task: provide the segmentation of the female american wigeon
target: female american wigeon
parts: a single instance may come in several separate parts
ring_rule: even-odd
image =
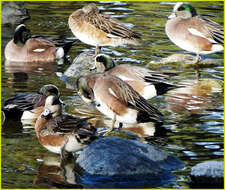
[[[54,95],[59,96],[60,94],[58,89],[55,85],[49,84],[48,85],[44,85],[39,91],[38,93],[20,93],[15,96],[9,98],[4,101],[3,108],[6,118],[19,120],[20,119],[37,119],[38,116],[44,111],[44,107],[46,98],[50,95]]]
[[[192,52],[198,54],[194,63],[198,63],[200,59],[200,54],[208,54],[223,51],[224,47],[223,48],[224,40],[224,27],[208,19],[198,15],[195,9],[190,4],[182,2],[177,2],[174,7],[172,13],[169,17],[165,27],[166,33],[170,40],[179,47],[187,51]]]
[[[148,69],[142,67],[126,64],[116,65],[112,59],[108,56],[104,54],[98,54],[95,58],[95,67],[91,69],[96,69],[98,73],[99,72],[103,72],[106,74],[108,74],[116,76],[123,80],[127,83],[136,91],[142,96],[146,99],[149,99],[155,96],[164,94],[165,93],[169,90],[176,88],[178,86],[171,84],[166,81],[169,79],[169,74],[174,75],[171,73],[167,73],[152,71]]]
[[[77,117],[62,114],[62,106],[61,102],[57,96],[51,95],[47,97],[45,104],[45,108],[42,114],[38,118],[35,124],[35,131],[39,141],[44,147],[50,151],[61,155],[62,160],[66,159],[65,158],[65,152],[73,152],[82,149],[98,137],[95,136],[96,128],[86,121],[91,117],[82,119]]]
[[[163,116],[157,109],[152,106],[141,96],[128,84],[117,77],[110,75],[101,74],[97,73],[98,74],[92,74],[78,78],[77,82],[78,94],[85,102],[89,103],[93,103],[99,111],[108,117],[113,119],[112,124],[110,131],[113,130],[114,126],[116,120],[120,122],[120,126],[122,126],[122,123],[134,124],[144,122],[154,121],[155,122],[163,122]]]
[[[92,3],[85,6],[81,9],[77,10],[70,15],[68,20],[69,26],[72,32],[78,39],[84,43],[97,47],[95,52],[96,56],[100,51],[101,46],[111,46],[115,47],[124,44],[129,44],[138,45],[140,37],[137,33],[132,31],[116,19],[104,14],[100,13],[97,7],[94,3]]]
[[[64,57],[71,47],[77,40],[78,39],[60,38],[55,38],[47,36],[35,35],[31,35],[30,30],[23,24],[20,25],[16,27],[13,39],[9,41],[5,48],[5,58],[10,61],[21,62],[48,62],[64,58]]]

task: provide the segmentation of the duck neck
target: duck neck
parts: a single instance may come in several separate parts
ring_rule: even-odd
[[[46,123],[47,123],[48,119],[48,118],[40,116],[39,117],[36,122],[35,125],[35,131],[37,136],[39,137],[40,135],[41,130],[44,128]]]

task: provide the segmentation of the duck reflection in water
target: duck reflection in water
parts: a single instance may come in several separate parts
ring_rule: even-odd
[[[59,157],[53,156],[46,156],[48,157],[44,157],[43,161],[40,164],[37,170],[37,175],[34,180],[33,184],[40,188],[62,188],[66,189],[75,188],[83,188],[82,185],[76,184],[75,165],[75,161],[73,156],[69,157],[68,156],[64,162],[64,164],[62,167]]]
[[[21,72],[25,73],[29,75],[42,75],[55,76],[56,65],[55,62],[17,62],[13,61],[5,60],[5,65],[4,63],[5,69],[5,71],[8,73],[16,73]]]
[[[221,97],[222,97],[223,87],[223,81],[218,79],[219,80],[213,79],[204,79],[206,80],[199,81],[195,83],[193,82],[195,81],[186,81],[191,84],[185,87],[173,90],[168,93],[165,98],[168,104],[168,109],[176,113],[186,111],[190,112],[192,114],[201,113],[202,111],[203,110],[208,109],[212,109],[218,107],[218,103],[221,101],[217,102],[215,101],[218,99],[213,96],[213,93],[221,93]]]

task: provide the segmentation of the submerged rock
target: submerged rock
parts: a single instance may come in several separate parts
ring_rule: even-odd
[[[174,54],[167,57],[158,59],[159,60],[154,60],[150,62],[147,66],[150,66],[152,64],[162,64],[177,63],[181,63],[186,67],[192,67],[196,65],[192,63],[196,60],[196,55],[186,54]],[[212,65],[223,64],[223,59],[218,59],[206,57],[201,57],[201,59],[199,63],[197,64],[200,66],[207,67]]]
[[[193,188],[224,188],[224,162],[222,161],[207,161],[198,164],[191,168],[191,177],[192,181],[191,186]]]
[[[76,161],[79,165],[84,170],[84,174],[82,178],[82,184],[101,184],[101,180],[104,179],[105,183],[110,182],[111,187],[128,187],[132,184],[127,183],[131,181],[133,186],[135,184],[139,187],[140,184],[144,185],[145,183],[148,187],[153,186],[157,186],[166,183],[170,182],[175,176],[169,171],[177,169],[183,165],[181,161],[174,156],[156,147],[136,141],[132,140],[128,140],[115,137],[105,137],[94,142],[84,149],[79,156]]]

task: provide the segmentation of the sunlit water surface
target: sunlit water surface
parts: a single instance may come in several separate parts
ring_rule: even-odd
[[[167,96],[159,96],[149,101],[155,106],[160,109],[167,119],[166,123],[161,127],[166,130],[163,133],[158,135],[163,143],[160,148],[172,153],[182,160],[185,164],[184,168],[175,172],[177,178],[173,183],[162,186],[165,188],[189,188],[190,177],[189,176],[190,168],[197,163],[208,160],[223,160],[223,91],[219,90],[215,92],[206,92],[199,95],[204,100],[197,105],[198,97],[193,93],[193,97],[185,96],[181,96],[183,101],[176,103]],[[114,58],[118,63],[131,64],[135,64],[143,66],[147,65],[151,61],[177,53],[185,53],[169,41],[164,30],[164,26],[166,22],[166,18],[170,13],[173,7],[172,3],[164,2],[124,2],[96,2],[103,12],[120,20],[142,35],[143,41],[143,46],[126,46],[115,48],[107,47],[102,50]],[[50,158],[57,161],[59,156],[49,152],[39,144],[35,135],[33,128],[24,128],[21,122],[10,121],[6,121],[2,129],[2,188],[19,188],[60,187],[49,181],[39,180],[41,175],[45,175],[46,170],[57,174],[57,163],[54,170],[50,167],[43,168],[43,160]],[[27,65],[6,67],[4,56],[2,56],[2,99],[10,97],[20,92],[37,92],[41,86],[50,83],[54,84],[59,87],[61,93],[61,97],[67,104],[66,111],[70,113],[77,113],[74,109],[73,99],[76,98],[77,107],[82,109],[82,102],[76,97],[76,90],[67,89],[66,84],[57,77],[58,73],[62,73],[67,69],[69,65],[46,64],[40,65]],[[69,36],[73,36],[68,26],[67,21],[70,14],[75,10],[86,4],[86,2],[26,2],[25,4],[30,13],[31,19],[25,22],[33,34],[39,34],[52,35],[56,36],[65,34]],[[179,65],[174,64],[168,65],[149,65],[154,70],[160,70],[164,71],[179,72],[179,75],[171,78],[171,82],[194,84],[195,76],[193,68],[185,68]],[[223,25],[223,2],[214,2],[194,2],[192,3],[198,12]],[[218,79],[223,80],[223,63],[209,68],[204,68],[202,72],[202,79]],[[79,42],[69,53],[71,61],[78,55],[83,52],[94,48]],[[2,26],[2,53],[7,41],[12,38],[13,28]],[[223,54],[209,55],[216,58],[223,58]],[[15,75],[16,72],[24,72],[28,74]],[[97,123],[101,123],[103,116],[100,116]],[[148,143],[153,143],[154,139],[152,136]],[[49,179],[53,174],[48,174]]]

